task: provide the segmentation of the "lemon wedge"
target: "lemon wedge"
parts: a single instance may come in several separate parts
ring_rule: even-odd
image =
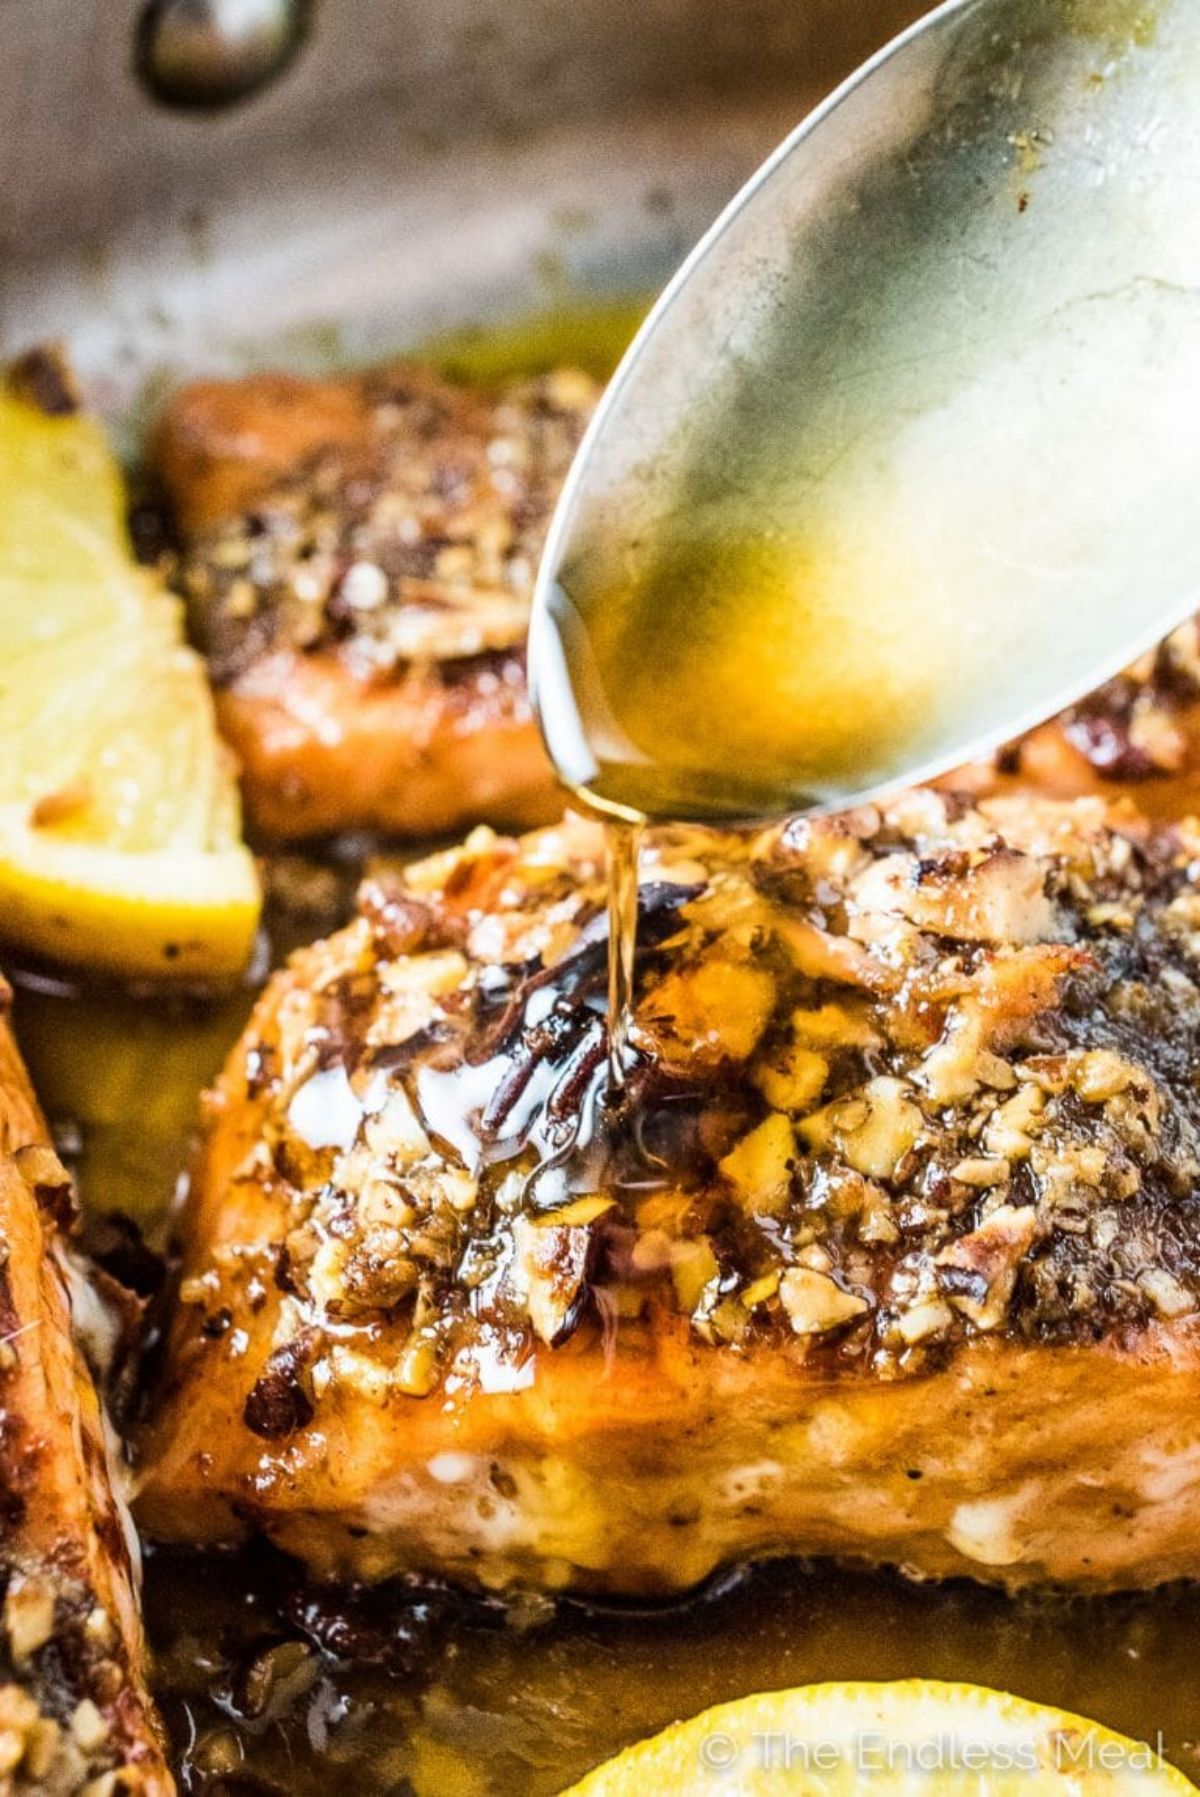
[[[902,1682],[825,1684],[753,1696],[716,1707],[626,1751],[589,1775],[564,1797],[776,1797],[785,1791],[811,1797],[1093,1797],[1178,1797],[1197,1788],[1147,1747],[1074,1715],[975,1686],[914,1680]]]
[[[77,412],[51,416],[15,388],[0,389],[0,880],[0,936],[20,948],[89,969],[136,977],[224,978],[240,972],[249,957],[258,924],[261,896],[254,862],[241,839],[235,769],[218,736],[205,669],[183,638],[182,609],[157,578],[135,565],[127,538],[120,472],[98,422]]]

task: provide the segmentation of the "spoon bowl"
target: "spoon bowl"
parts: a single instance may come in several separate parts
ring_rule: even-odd
[[[794,132],[729,206],[669,285],[629,350],[585,439],[560,503],[540,573],[531,634],[531,681],[548,748],[565,782],[610,809],[651,815],[746,816],[850,804],[882,788],[932,776],[986,751],[1079,697],[1164,635],[1200,603],[1200,239],[1200,0],[949,0],[867,64]]]

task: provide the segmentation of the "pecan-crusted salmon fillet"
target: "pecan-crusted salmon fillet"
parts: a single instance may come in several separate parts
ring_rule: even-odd
[[[1200,1571],[1200,1098],[1193,1069],[1200,1018],[1200,832],[1161,828],[1098,801],[967,800],[925,791],[836,819],[792,821],[756,836],[679,827],[652,833],[642,870],[636,1009],[623,1107],[605,1103],[603,854],[599,832],[578,820],[515,842],[478,830],[462,848],[363,887],[359,920],[295,958],[270,986],[208,1104],[206,1143],[187,1206],[184,1272],[141,1492],[141,1521],[161,1537],[225,1542],[257,1528],[325,1574],[372,1578],[415,1566],[500,1586],[515,1580],[620,1593],[674,1592],[733,1559],[780,1553],[834,1555],[1016,1585],[1143,1586]]]
[[[544,821],[560,808],[528,702],[523,651],[532,584],[549,516],[598,391],[589,378],[570,369],[488,390],[458,386],[410,364],[322,382],[272,374],[189,386],[176,396],[158,429],[154,456],[183,537],[178,579],[216,682],[221,725],[242,760],[248,815],[261,831],[277,839],[372,827],[412,835],[447,830],[482,817],[512,825]]]
[[[52,1149],[7,1024],[0,1022],[0,1495],[0,1793],[38,1792],[44,1797],[166,1797],[176,1789],[166,1765],[161,1730],[145,1685],[144,1651],[137,1596],[136,1543],[110,1479],[107,1427],[81,1345],[83,1314],[96,1305],[63,1235],[72,1217],[71,1182]]]
[[[1191,619],[1116,678],[1101,686],[1080,702],[1006,747],[997,757],[949,776],[947,787],[983,792],[1036,790],[1048,796],[1069,797],[1096,793],[1111,799],[1122,794],[1133,798],[1142,812],[1165,820],[1200,811],[1200,620]]]

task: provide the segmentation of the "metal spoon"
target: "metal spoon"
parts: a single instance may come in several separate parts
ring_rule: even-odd
[[[539,579],[531,637],[532,687],[550,752],[565,781],[621,809],[713,815],[850,803],[880,787],[945,771],[1032,725],[1115,672],[1200,606],[1200,0],[950,0],[878,55],[799,127],[740,193],[679,271],[632,345],[587,435],[560,503]],[[771,603],[741,577],[730,543],[777,569]]]

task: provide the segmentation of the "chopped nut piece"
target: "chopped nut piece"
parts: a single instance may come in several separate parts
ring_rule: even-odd
[[[862,1206],[857,1215],[857,1235],[860,1242],[867,1245],[896,1243],[899,1239],[900,1231],[890,1206],[887,1195],[881,1188],[872,1183],[867,1183],[864,1188]]]
[[[798,971],[813,980],[826,980],[874,991],[892,991],[899,983],[895,971],[872,956],[862,944],[819,927],[806,918],[781,915],[775,919],[775,933],[786,948]]]
[[[1006,1183],[1012,1174],[1008,1159],[1000,1158],[976,1157],[957,1162],[951,1170],[951,1177],[961,1182],[975,1187],[986,1188]]]
[[[1111,1050],[1093,1050],[1084,1054],[1076,1065],[1072,1082],[1077,1093],[1086,1103],[1102,1103],[1122,1092],[1138,1077],[1136,1069]]]
[[[1154,768],[1162,772],[1176,772],[1184,766],[1187,754],[1187,738],[1166,710],[1143,693],[1136,701],[1128,725],[1130,747]]]
[[[79,1797],[122,1797],[122,1793],[128,1788],[131,1779],[136,1779],[138,1775],[132,1768],[120,1768],[105,1772],[84,1785],[79,1793]]]
[[[313,1381],[314,1395],[332,1383],[371,1404],[381,1407],[387,1402],[398,1380],[396,1372],[380,1360],[345,1343],[337,1343],[323,1362],[314,1370]]]
[[[769,1300],[778,1291],[780,1284],[780,1273],[774,1272],[765,1275],[744,1288],[739,1295],[741,1302],[748,1311]]]
[[[0,1775],[6,1775],[16,1770],[25,1754],[25,1736],[7,1728],[2,1728],[0,1732]]]
[[[600,1193],[581,1197],[568,1204],[530,1219],[535,1227],[546,1228],[571,1225],[575,1226],[589,1224],[615,1208],[615,1199]]]
[[[727,954],[713,953],[693,966],[667,975],[654,989],[638,1018],[638,1034],[648,1035],[655,1050],[667,1061],[745,1061],[753,1052],[770,1019],[776,996],[775,982],[767,970],[749,960],[730,959]]]
[[[375,610],[384,603],[388,595],[388,580],[382,569],[371,562],[355,561],[347,568],[338,586],[338,598],[345,604],[357,611]]]
[[[0,1728],[23,1735],[35,1724],[39,1714],[37,1703],[29,1692],[17,1684],[10,1683],[0,1686]]]
[[[10,1580],[4,1599],[4,1623],[13,1660],[18,1667],[24,1666],[51,1638],[54,1631],[55,1598],[53,1588],[46,1578],[16,1573]]]
[[[579,1310],[586,1298],[585,1276],[594,1238],[590,1227],[564,1226],[560,1221],[549,1227],[541,1226],[522,1216],[513,1223],[514,1259],[514,1283],[523,1296],[535,1334],[550,1347],[568,1337]]]
[[[747,1308],[740,1297],[732,1295],[719,1300],[692,1320],[704,1339],[713,1342],[739,1343],[746,1333],[749,1321]]]
[[[1096,1145],[1079,1143],[1060,1143],[1050,1148],[1040,1141],[1032,1150],[1030,1164],[1041,1182],[1044,1203],[1050,1206],[1078,1197],[1081,1186],[1091,1193],[1100,1190],[1110,1171],[1110,1159],[1104,1149]],[[1123,1192],[1128,1197],[1137,1188],[1137,1176],[1130,1168],[1124,1179],[1118,1174],[1119,1184],[1126,1186],[1131,1175],[1134,1183]]]
[[[1035,858],[1009,849],[998,849],[974,858],[952,854],[937,862],[914,861],[910,855],[896,855],[875,861],[852,883],[852,903],[863,910],[899,913],[918,928],[970,942],[1021,944],[1060,939],[1063,924],[1057,907],[1047,895],[1045,867]]]
[[[940,1300],[934,1299],[916,1304],[901,1314],[896,1324],[897,1333],[907,1345],[914,1346],[928,1339],[945,1333],[953,1324],[953,1313],[947,1305]]]
[[[104,1607],[96,1605],[90,1610],[85,1621],[85,1630],[89,1639],[102,1647],[110,1646],[116,1634],[112,1618]]]
[[[794,1042],[777,1050],[757,1068],[755,1082],[769,1103],[779,1111],[801,1112],[811,1109],[819,1098],[827,1080],[829,1070],[828,1061],[822,1056]]]
[[[436,1342],[426,1334],[418,1332],[409,1341],[396,1368],[395,1382],[398,1389],[410,1396],[423,1397],[429,1394],[439,1381],[439,1357]]]
[[[795,1136],[790,1120],[780,1112],[773,1112],[740,1142],[720,1163],[720,1171],[735,1189],[750,1214],[777,1214],[787,1204],[796,1152]]]
[[[990,1155],[1011,1161],[1027,1158],[1044,1108],[1044,1094],[1037,1085],[1031,1083],[1021,1086],[1015,1094],[994,1110],[988,1120],[983,1137],[983,1144]]]
[[[850,1003],[842,1004],[827,1003],[815,1009],[797,1009],[791,1013],[790,1029],[797,1042],[819,1049],[852,1048],[868,1048],[880,1046],[881,1039],[862,1009]]]
[[[799,1132],[815,1151],[835,1149],[852,1168],[873,1179],[889,1179],[919,1138],[924,1127],[924,1116],[904,1082],[891,1076],[881,1076],[868,1082],[853,1101],[838,1101],[799,1123]]]
[[[1150,1298],[1161,1315],[1170,1319],[1193,1313],[1198,1309],[1197,1301],[1175,1277],[1164,1268],[1150,1268],[1142,1272],[1138,1282]]]
[[[40,1716],[29,1729],[25,1738],[25,1749],[22,1769],[31,1779],[46,1781],[60,1755],[62,1736],[58,1723],[52,1717]]]
[[[1127,931],[1132,928],[1136,919],[1136,912],[1134,906],[1115,902],[1101,902],[1088,907],[1085,915],[1089,925],[1096,929],[1105,928]]]
[[[786,1272],[779,1282],[779,1296],[794,1331],[800,1335],[821,1335],[867,1315],[870,1309],[869,1301],[861,1295],[844,1289],[829,1274],[803,1267],[795,1267]]]
[[[685,1313],[692,1314],[698,1309],[705,1293],[715,1286],[720,1274],[719,1263],[707,1238],[676,1242],[670,1250],[671,1276],[678,1303]]]
[[[1033,1206],[1017,1207],[1002,1205],[995,1210],[972,1232],[956,1241],[939,1256],[940,1283],[951,1304],[982,1330],[994,1329],[1003,1321],[1012,1295],[1017,1269],[1035,1238],[1037,1213]]]
[[[86,1753],[94,1753],[108,1740],[110,1732],[109,1724],[91,1699],[85,1698],[77,1706],[71,1717],[70,1726],[72,1736],[80,1748]]]

